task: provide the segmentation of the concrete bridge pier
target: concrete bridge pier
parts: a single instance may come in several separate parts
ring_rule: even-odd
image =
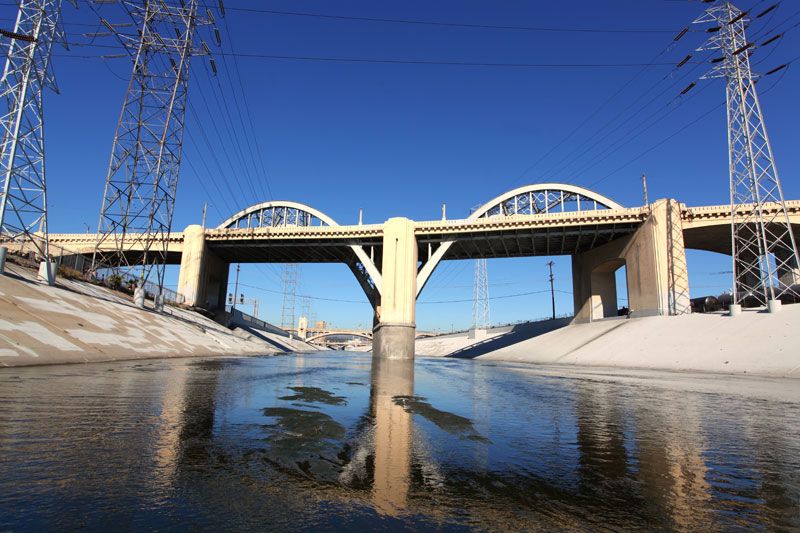
[[[626,266],[628,305],[632,316],[677,315],[691,313],[685,251],[682,233],[681,204],[674,200],[658,200],[650,206],[651,210],[650,216],[633,235],[615,240],[607,244],[572,257],[575,322],[587,322],[617,315],[618,304],[615,272],[622,266]]]
[[[414,222],[406,218],[391,218],[384,224],[381,295],[380,302],[376,309],[376,324],[373,330],[373,357],[385,359],[407,359],[414,358],[415,328],[416,283],[418,267],[417,247]]]
[[[178,284],[178,291],[185,299],[185,304],[211,310],[224,308],[228,280],[229,264],[221,259],[208,248],[205,239],[205,230],[199,225],[191,225],[184,230],[184,242]]]

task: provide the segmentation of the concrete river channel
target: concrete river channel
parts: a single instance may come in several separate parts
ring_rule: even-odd
[[[369,354],[330,353],[244,358],[162,359],[0,370],[0,530],[160,530],[183,529],[230,530],[419,530],[533,530],[665,530],[800,529],[800,391],[796,381],[721,376],[578,369],[426,358],[413,362],[373,361]]]

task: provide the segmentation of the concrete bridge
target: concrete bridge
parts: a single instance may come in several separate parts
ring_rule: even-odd
[[[236,213],[214,230],[192,225],[183,232],[169,235],[168,262],[181,265],[178,290],[186,299],[186,303],[211,310],[224,306],[230,263],[342,262],[350,267],[374,309],[374,352],[379,353],[413,353],[416,299],[442,260],[550,255],[572,255],[575,321],[597,320],[617,313],[615,271],[626,266],[629,304],[633,316],[685,314],[690,310],[685,248],[730,254],[730,205],[689,208],[673,199],[659,200],[647,206],[626,208],[598,193],[574,185],[547,183],[519,187],[487,202],[465,219],[415,222],[406,218],[392,218],[382,224],[341,226],[322,212],[301,203],[282,201],[262,202]],[[93,234],[51,234],[51,243],[82,254],[92,254],[99,239]],[[788,201],[790,220],[795,237],[800,239],[800,201]],[[800,276],[797,271],[783,273],[784,283],[796,283]]]

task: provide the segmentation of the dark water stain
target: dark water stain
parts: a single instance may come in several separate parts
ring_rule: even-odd
[[[283,407],[271,407],[262,409],[263,414],[276,419],[275,423],[260,426],[267,434],[264,440],[269,444],[263,460],[287,473],[299,473],[306,477],[325,482],[334,482],[340,473],[342,464],[335,459],[344,446],[343,440],[346,434],[345,427],[323,412]]]
[[[280,400],[293,401],[297,401],[309,403],[321,403],[329,405],[347,405],[345,397],[337,396],[326,390],[316,387],[293,386],[288,388],[297,394],[279,397]]]
[[[263,414],[277,419],[275,424],[265,426],[276,429],[275,437],[279,439],[299,440],[315,442],[324,439],[342,439],[345,434],[345,428],[328,415],[318,411],[312,411],[282,407],[269,407],[262,410]]]
[[[416,396],[401,396],[393,396],[394,403],[402,407],[408,413],[420,415],[434,424],[441,429],[447,432],[458,436],[462,438],[482,442],[490,442],[487,438],[477,433],[471,420],[462,416],[435,408],[424,397]]]

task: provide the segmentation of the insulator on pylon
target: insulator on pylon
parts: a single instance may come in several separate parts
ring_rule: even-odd
[[[224,5],[222,0],[219,0],[218,2],[219,6],[219,10],[222,17],[224,18],[225,16],[225,10]]]
[[[745,51],[754,46],[754,44],[752,43],[747,43],[734,51],[733,54],[734,56],[739,54]]]
[[[202,47],[204,52],[209,55],[211,54],[211,51],[209,47],[205,41],[201,41],[201,47]]]
[[[675,42],[679,41],[688,31],[688,27],[687,27],[683,29],[675,36],[674,41]]]
[[[33,36],[16,33],[9,31],[0,29],[0,34],[6,37],[27,42],[38,42]]]
[[[789,63],[785,63],[767,72],[765,75],[770,75],[775,73],[788,67]]]
[[[776,35],[767,40],[763,42],[760,46],[765,46],[777,40],[782,37],[783,37],[783,33]]]
[[[215,27],[214,30],[215,39],[218,46],[222,46],[221,34],[220,33],[219,29]]]
[[[729,21],[728,24],[730,25],[734,24],[742,19],[746,16],[748,12],[744,11]]]
[[[677,64],[677,68],[679,68],[683,66],[692,58],[692,54],[689,54]]]
[[[764,16],[772,11],[778,7],[779,3],[776,3],[766,9],[757,15],[756,18],[760,18]]]
[[[684,95],[687,93],[696,86],[696,82],[692,82],[680,92],[680,95]]]
[[[215,19],[212,12],[211,12],[210,8],[206,8],[206,12],[208,20],[211,24],[214,24],[215,23]]]
[[[725,60],[725,57],[723,56],[712,59],[710,62],[713,63],[719,63]]]
[[[721,27],[717,26],[713,27],[710,27],[706,29],[706,32],[709,33],[714,33],[720,31]]]
[[[210,66],[212,70],[213,75],[216,76],[217,74],[217,70],[216,63],[213,57],[211,58],[210,59]]]

